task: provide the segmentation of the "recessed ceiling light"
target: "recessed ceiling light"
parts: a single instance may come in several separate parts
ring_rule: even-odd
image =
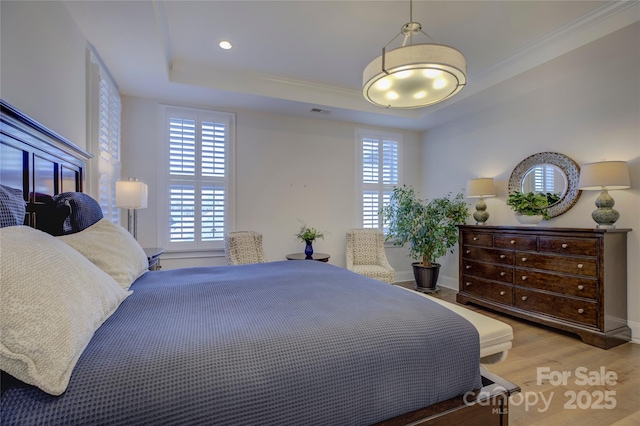
[[[224,40],[220,42],[219,45],[222,49],[228,50],[232,48],[232,44],[228,41],[226,40]]]

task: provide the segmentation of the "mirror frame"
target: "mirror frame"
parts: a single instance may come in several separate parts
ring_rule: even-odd
[[[566,155],[554,152],[541,152],[543,153],[534,154],[521,161],[514,169],[509,179],[508,186],[508,194],[515,192],[521,192],[523,178],[533,167],[544,164],[550,164],[559,168],[565,175],[567,179],[567,188],[564,196],[556,203],[547,209],[549,216],[554,217],[561,215],[575,205],[582,192],[578,188],[580,170],[578,164]]]

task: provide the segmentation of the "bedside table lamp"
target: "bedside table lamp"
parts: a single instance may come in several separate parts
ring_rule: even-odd
[[[132,234],[137,241],[137,209],[147,208],[148,186],[144,183],[135,179],[130,179],[127,181],[116,181],[116,207],[128,209],[128,217],[127,228]]]
[[[580,190],[602,190],[595,203],[598,208],[592,212],[592,218],[598,224],[596,228],[615,228],[614,223],[619,219],[620,213],[613,208],[615,203],[613,199],[608,193],[608,189],[625,189],[630,188],[630,180],[627,163],[623,161],[604,161],[594,163],[584,164],[581,168],[578,186]]]
[[[476,225],[484,225],[489,218],[489,214],[486,210],[487,206],[482,197],[496,197],[493,178],[478,178],[467,181],[467,198],[478,198],[478,201],[476,205],[476,210],[473,214],[473,217],[476,221]]]

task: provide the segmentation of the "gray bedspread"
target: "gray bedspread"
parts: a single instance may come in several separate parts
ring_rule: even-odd
[[[67,392],[57,398],[25,385],[5,391],[0,406],[1,425],[197,425],[369,425],[480,388],[479,341],[477,331],[468,321],[423,297],[325,263],[309,261],[285,261],[255,265],[194,268],[146,273],[132,285],[134,292],[98,330],[74,369]]]

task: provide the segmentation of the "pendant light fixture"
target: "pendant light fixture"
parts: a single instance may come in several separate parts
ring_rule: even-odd
[[[413,44],[414,36],[422,34],[433,41],[422,29],[421,24],[412,21],[412,0],[410,0],[410,22],[404,25],[401,30],[382,50],[382,55],[373,60],[363,71],[363,95],[370,103],[387,108],[406,109],[419,108],[435,104],[445,100],[459,92],[466,85],[466,61],[461,52],[454,48],[445,45],[434,43]],[[386,48],[400,35],[404,36],[402,46],[387,52]]]

